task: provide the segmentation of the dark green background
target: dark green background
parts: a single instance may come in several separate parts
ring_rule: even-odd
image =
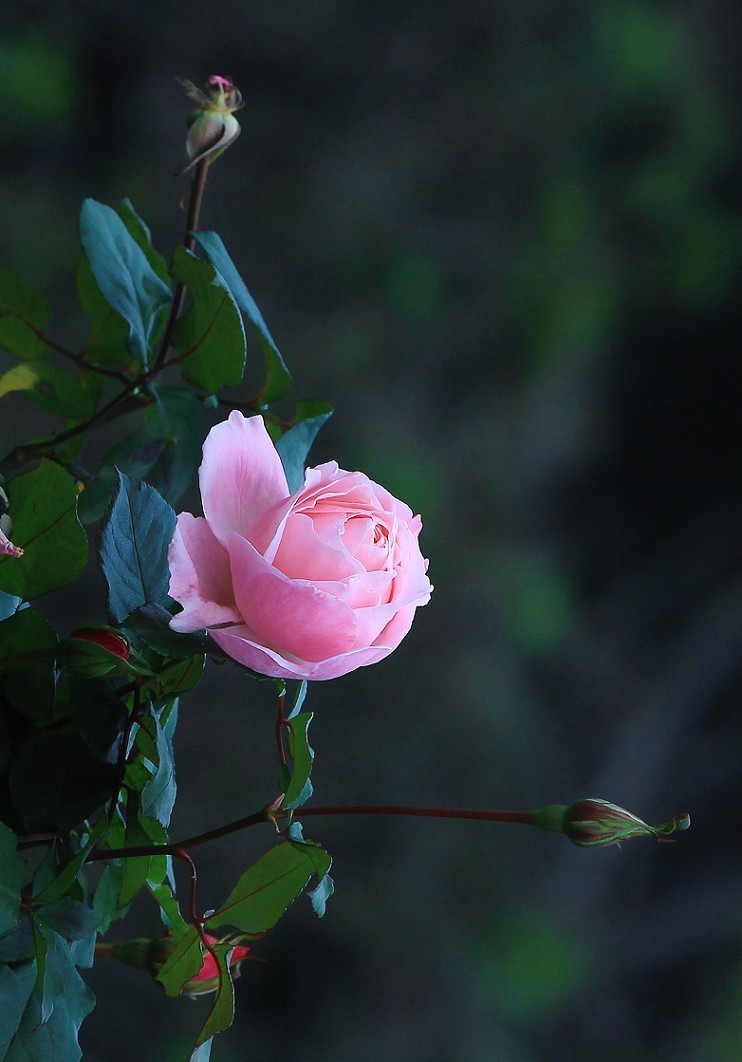
[[[215,1062],[301,1058],[307,1062],[539,1062],[556,1059],[732,1061],[740,1055],[742,986],[739,769],[742,596],[738,339],[740,270],[740,18],[737,4],[688,0],[337,2],[26,3],[6,12],[0,32],[1,262],[38,284],[53,300],[55,333],[72,344],[84,335],[72,296],[78,206],[88,194],[111,204],[128,194],[164,250],[180,239],[186,100],[173,78],[231,74],[243,90],[242,135],[211,173],[202,222],[222,234],[295,374],[294,398],[327,398],[337,409],[312,456],[366,471],[421,512],[435,593],[398,652],[383,664],[311,690],[317,803],[401,802],[519,807],[602,795],[655,822],[687,807],[694,827],[673,846],[640,842],[592,853],[520,828],[427,821],[306,820],[306,831],[333,852],[338,891],[320,924],[302,902],[256,948],[237,988],[237,1023],[214,1047]],[[184,700],[176,743],[180,788],[174,834],[193,833],[263,805],[276,791],[270,691],[214,665],[206,682]],[[198,1027],[203,1004],[169,1002],[138,972],[99,964],[90,977],[99,1005],[82,1030],[86,1061],[180,1060]],[[255,830],[200,850],[200,904],[215,907],[270,837]],[[102,617],[103,588],[92,570],[87,592],[52,595],[44,605],[61,632]],[[0,425],[2,451],[42,427],[37,414],[6,400]],[[126,932],[156,932],[155,915],[143,906]]]

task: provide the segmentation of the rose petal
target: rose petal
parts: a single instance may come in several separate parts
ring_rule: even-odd
[[[259,644],[249,636],[249,628],[237,627],[226,631],[212,631],[211,636],[229,656],[253,670],[270,677],[286,679],[310,679],[316,681],[327,680],[345,675],[359,667],[368,665],[383,659],[392,649],[384,647],[371,647],[355,650],[318,662],[313,662],[291,658]]]
[[[334,536],[329,526],[319,528],[325,533],[320,537],[317,532],[319,522],[302,513],[292,513],[285,523],[279,547],[273,559],[273,564],[289,578],[309,580],[315,582],[326,580],[342,580],[363,571],[361,564],[353,559],[345,547],[340,534],[342,527],[336,519],[332,521],[335,531]]]
[[[286,478],[280,458],[260,416],[245,418],[239,411],[233,411],[227,420],[213,427],[204,444],[199,476],[204,514],[217,538],[225,545],[228,533],[235,531],[241,534],[263,513],[287,497],[289,493]]]
[[[183,606],[183,611],[171,620],[170,625],[175,631],[188,632],[204,629],[214,624],[242,621],[235,604],[228,555],[216,539],[205,518],[197,518],[188,513],[181,513],[178,517],[175,534],[168,550],[170,573],[169,595]]]
[[[352,610],[314,585],[289,579],[266,561],[246,539],[232,533],[228,540],[232,576],[237,604],[244,619],[261,644],[302,659],[316,662],[357,647],[355,615]]]

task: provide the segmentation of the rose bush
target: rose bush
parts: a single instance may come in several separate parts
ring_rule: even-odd
[[[171,620],[171,628],[184,633],[206,629],[223,650],[239,662],[267,676],[291,679],[331,679],[385,658],[409,631],[416,607],[427,603],[432,589],[418,543],[421,521],[410,509],[362,473],[342,471],[333,461],[307,470],[302,489],[290,495],[282,463],[260,416],[246,418],[235,410],[226,421],[214,427],[205,441],[199,475],[204,518],[181,512],[169,551],[170,595],[184,609]]]

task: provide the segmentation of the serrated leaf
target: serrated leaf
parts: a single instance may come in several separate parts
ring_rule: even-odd
[[[201,387],[211,393],[239,383],[244,372],[246,356],[245,336],[241,317],[234,299],[215,267],[182,248],[176,248],[173,257],[172,276],[187,286],[193,301],[187,313],[177,321],[172,334],[172,342],[182,357],[181,366],[184,377],[192,386]]]
[[[17,851],[18,839],[14,831],[0,821],[0,936],[12,930],[21,918],[21,891],[26,875],[26,863]]]
[[[229,958],[233,950],[233,945],[226,943],[220,943],[213,946],[218,968],[218,985],[214,1002],[209,1014],[198,1035],[195,1046],[197,1047],[209,1040],[215,1035],[230,1027],[234,1019],[235,1004],[234,999],[234,988],[231,972],[229,968]]]
[[[335,890],[334,882],[329,874],[325,874],[319,882],[316,888],[308,893],[309,898],[313,909],[318,918],[324,917],[327,901],[333,894]]]
[[[108,585],[108,607],[114,622],[121,623],[135,610],[149,603],[160,604],[166,600],[169,581],[167,550],[175,530],[176,518],[172,509],[154,489],[145,483],[133,480],[119,473],[119,489],[101,533],[99,552],[100,565]]]
[[[181,694],[190,690],[197,684],[203,674],[206,659],[204,654],[200,653],[180,660],[173,661],[164,666],[158,674],[159,688],[163,694]]]
[[[225,926],[233,926],[246,934],[260,933],[272,928],[292,901],[299,895],[314,873],[321,879],[328,872],[331,861],[324,849],[312,844],[298,844],[288,841],[275,846],[244,872],[225,902],[205,923],[209,930]]]
[[[166,870],[166,856],[143,856],[123,859],[122,886],[118,901],[122,907],[130,903],[147,881],[155,881],[159,884],[164,879]],[[131,847],[167,842],[167,837],[161,825],[143,812],[139,795],[130,791],[127,795],[126,824],[124,846]]]
[[[265,377],[259,400],[267,404],[277,400],[285,395],[291,383],[291,377],[278,348],[253,298],[230,257],[219,235],[214,232],[204,231],[193,234],[227,286],[239,308],[245,313],[257,331],[259,343],[265,359]]]
[[[22,358],[42,358],[48,355],[48,346],[38,337],[38,333],[44,333],[47,327],[49,315],[48,307],[43,295],[21,277],[7,269],[0,269],[0,346]]]
[[[57,636],[44,617],[36,609],[28,608],[17,612],[6,621],[2,630],[2,647],[0,651],[0,687],[15,710],[27,717],[41,722],[50,721],[54,713],[55,680],[56,676],[55,659],[58,643]]]
[[[79,576],[86,564],[88,549],[87,538],[76,516],[77,488],[71,476],[56,464],[44,458],[35,470],[15,478],[5,486],[13,521],[13,542],[26,551],[19,559],[0,555],[0,589],[28,600],[54,589],[65,587]]]
[[[114,210],[92,199],[85,199],[80,218],[80,235],[82,244],[100,290],[109,305],[128,323],[129,331],[126,343],[129,354],[144,365],[148,363],[150,343],[171,300],[171,290],[153,269],[144,253]]]
[[[157,885],[148,882],[148,887],[153,897],[160,907],[163,921],[167,928],[179,935],[185,932],[188,928],[182,917],[177,899],[169,882],[163,882]]]
[[[0,376],[0,399],[9,393],[22,391],[33,404],[42,409],[64,418],[76,421],[84,420],[94,412],[96,403],[95,396],[91,391],[82,385],[80,378],[51,362],[38,359],[31,361],[24,361]]]
[[[303,486],[308,453],[320,429],[332,414],[333,410],[327,403],[315,403],[312,405],[325,408],[306,417],[291,428],[279,439],[276,445],[287,479],[289,491],[293,493]]]
[[[199,972],[203,963],[200,936],[194,925],[190,926],[178,939],[172,952],[157,974],[156,979],[164,988],[167,995],[171,998],[177,998],[180,994],[183,986]]]

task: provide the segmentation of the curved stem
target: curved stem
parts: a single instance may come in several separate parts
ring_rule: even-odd
[[[536,825],[533,812],[486,809],[466,809],[429,807],[371,805],[302,808],[300,814],[302,818],[308,815],[393,815],[417,817],[465,819],[471,820]],[[89,857],[89,861],[95,861],[154,855],[177,855],[181,852],[260,823],[269,822],[275,823],[277,819],[288,817],[288,812],[277,811],[270,805],[250,815],[198,835],[165,845],[147,845],[125,848],[96,850]]]

